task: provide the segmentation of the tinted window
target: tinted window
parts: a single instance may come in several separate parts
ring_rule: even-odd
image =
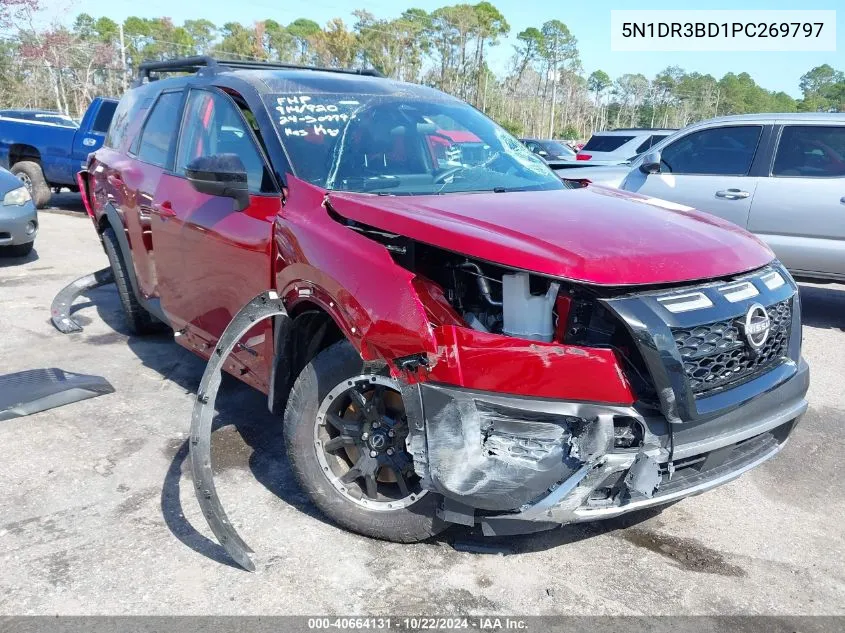
[[[662,150],[662,171],[680,174],[744,175],[749,171],[762,130],[762,126],[738,126],[707,129],[689,134]]]
[[[177,136],[180,118],[181,92],[168,92],[160,95],[145,123],[141,136],[137,155],[140,160],[159,166],[166,166],[171,146]]]
[[[845,177],[845,126],[785,126],[782,132],[772,172],[774,176],[832,177]]]
[[[109,129],[109,125],[114,115],[117,103],[112,102],[103,102],[97,114],[91,129],[94,132],[104,133]]]
[[[138,113],[142,101],[137,90],[130,90],[124,94],[116,108],[110,124],[104,145],[116,149],[121,148],[125,139],[130,123],[137,118]]]
[[[634,136],[614,135],[594,135],[581,150],[585,151],[608,152],[613,151],[635,138]]]
[[[652,136],[638,146],[635,151],[635,154],[639,154],[644,152],[650,148],[653,144],[656,137]]]
[[[272,180],[245,120],[238,108],[230,98],[217,93],[198,90],[192,90],[189,95],[185,113],[185,121],[177,159],[177,173],[184,173],[186,166],[196,157],[223,154],[237,154],[247,171],[249,190],[254,193],[266,193],[276,191]]]

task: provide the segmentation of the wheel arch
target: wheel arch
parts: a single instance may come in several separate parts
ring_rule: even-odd
[[[284,302],[288,310],[288,318],[274,318],[273,329],[274,351],[268,396],[268,408],[273,414],[282,415],[290,392],[297,377],[304,367],[322,350],[342,339],[351,340],[344,326],[339,323],[330,306],[315,298],[294,300]]]
[[[35,146],[24,143],[14,143],[9,145],[9,167],[11,168],[15,163],[23,161],[32,161],[41,164],[41,156],[40,152]]]

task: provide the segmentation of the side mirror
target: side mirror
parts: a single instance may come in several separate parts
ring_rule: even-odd
[[[540,150],[536,153],[542,157],[544,157],[548,156],[548,152],[544,150]]]
[[[248,179],[246,169],[238,155],[233,153],[225,153],[207,156],[201,156],[194,159],[186,166],[186,177],[193,187],[199,192],[214,196],[234,198],[236,211],[243,211],[249,204]]]
[[[656,174],[660,172],[661,166],[661,154],[659,150],[655,150],[645,154],[639,168],[644,174]]]

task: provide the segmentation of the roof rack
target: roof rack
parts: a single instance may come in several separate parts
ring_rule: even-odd
[[[274,69],[303,70],[350,74],[374,77],[385,77],[380,72],[374,69],[342,69],[301,65],[278,62],[272,62],[241,60],[223,60],[208,56],[194,56],[161,61],[145,61],[139,65],[138,74],[134,83],[135,86],[158,79],[150,73],[175,72],[216,74],[220,72],[238,69]]]

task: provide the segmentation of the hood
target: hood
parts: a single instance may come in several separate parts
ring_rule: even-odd
[[[761,267],[774,259],[771,251],[755,237],[735,225],[680,205],[603,187],[591,186],[580,189],[528,192],[403,196],[329,192],[331,207],[343,217],[467,256],[537,273],[598,285],[643,285],[677,283],[732,275]]]

